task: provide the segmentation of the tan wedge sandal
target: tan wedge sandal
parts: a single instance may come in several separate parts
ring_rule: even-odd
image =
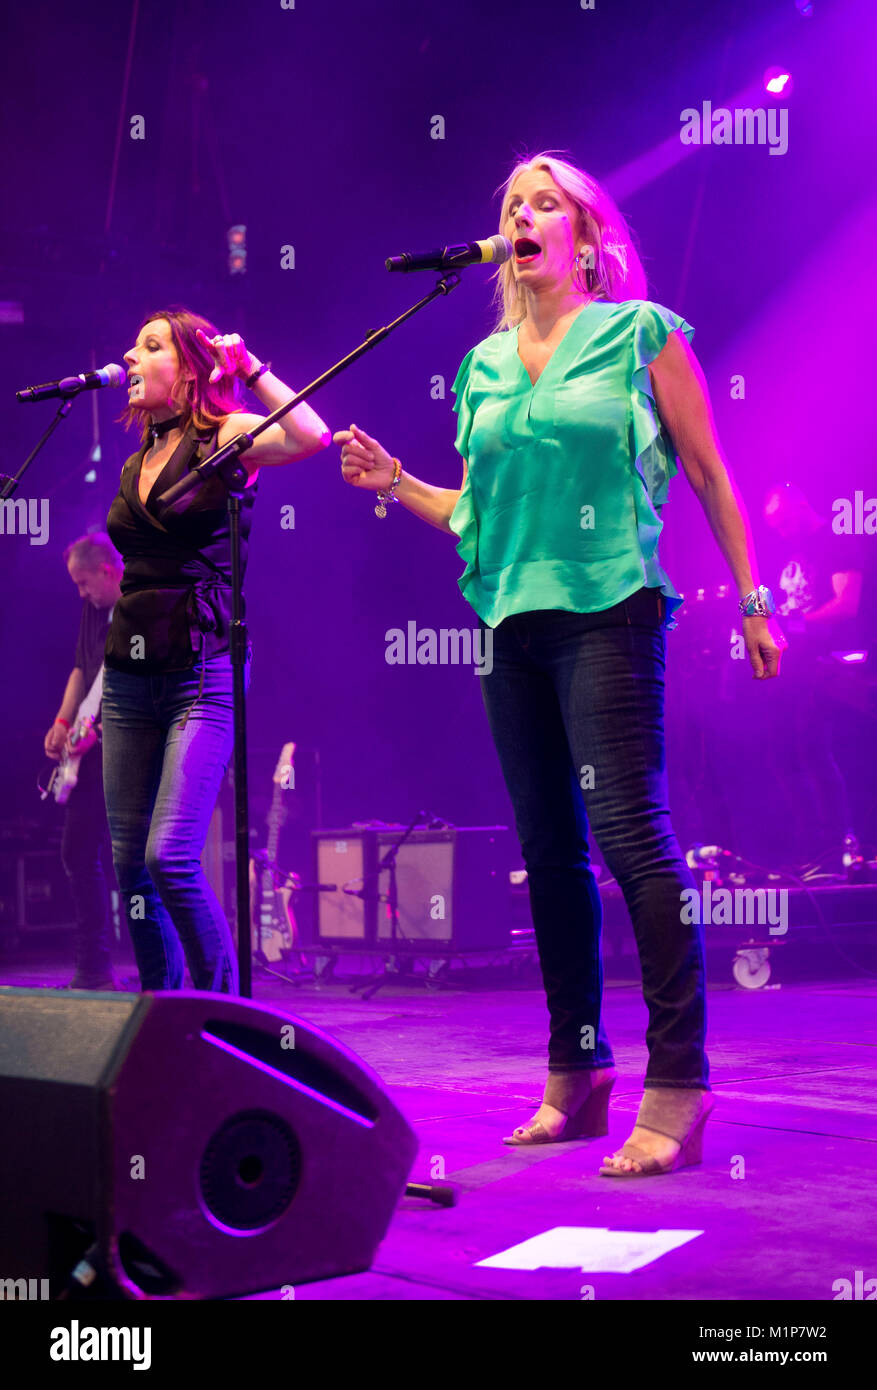
[[[681,1146],[679,1152],[669,1163],[663,1164],[636,1144],[628,1142],[613,1155],[613,1159],[624,1158],[640,1164],[639,1169],[626,1170],[605,1165],[600,1168],[600,1175],[625,1178],[643,1177],[672,1172],[683,1167],[701,1163],[703,1131],[706,1121],[715,1104],[712,1093],[702,1089],[661,1087],[646,1089],[637,1116],[636,1125],[672,1139]]]
[[[516,1146],[557,1143],[580,1138],[602,1137],[608,1133],[608,1106],[611,1092],[618,1075],[612,1067],[568,1072],[549,1072],[542,1102],[562,1112],[567,1118],[560,1132],[555,1137],[549,1134],[540,1121],[516,1128],[512,1135],[503,1138],[504,1144]]]

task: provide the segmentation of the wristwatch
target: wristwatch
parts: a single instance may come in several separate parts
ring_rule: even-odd
[[[759,616],[766,617],[775,614],[776,606],[770,589],[764,585],[759,585],[756,589],[739,600],[739,611],[744,616]]]

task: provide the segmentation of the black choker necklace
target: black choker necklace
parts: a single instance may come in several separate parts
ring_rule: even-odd
[[[179,414],[165,420],[150,424],[149,431],[152,436],[154,442],[164,437],[169,431],[178,426],[183,417]]]

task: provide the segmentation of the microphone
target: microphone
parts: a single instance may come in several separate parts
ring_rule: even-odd
[[[453,245],[430,251],[417,253],[403,253],[399,256],[387,258],[385,263],[388,271],[407,272],[433,270],[443,271],[461,269],[473,264],[502,263],[510,259],[514,253],[513,245],[508,238],[497,234],[486,240]]]
[[[51,382],[25,388],[16,392],[16,399],[20,402],[27,402],[58,398],[70,398],[82,391],[102,388],[107,386],[116,387],[121,386],[127,377],[124,368],[114,363],[109,363],[102,369],[64,378],[58,381]]]
[[[348,896],[356,896],[365,902],[367,901],[388,902],[390,898],[385,894],[377,893],[363,889],[358,890],[350,888],[346,885],[341,885],[341,891]]]

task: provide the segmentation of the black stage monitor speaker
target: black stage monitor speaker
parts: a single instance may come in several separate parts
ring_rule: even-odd
[[[300,1019],[232,997],[202,992],[58,995],[42,990],[0,988],[0,1257],[3,1280],[48,1279],[51,1298],[63,1289],[81,1256],[91,1249],[108,1280],[128,1297],[229,1297],[366,1270],[388,1226],[417,1152],[417,1137],[374,1075],[349,1051]]]

